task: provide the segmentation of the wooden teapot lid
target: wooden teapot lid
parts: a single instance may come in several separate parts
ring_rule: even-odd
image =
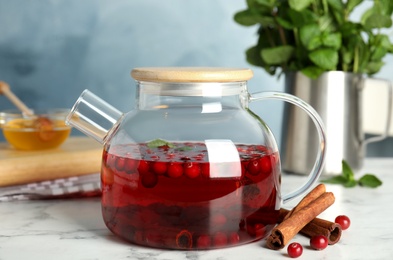
[[[252,78],[253,74],[252,70],[243,68],[230,68],[208,67],[144,67],[142,68],[136,68],[131,71],[131,75],[134,79],[138,81],[157,82],[233,82],[246,81]]]

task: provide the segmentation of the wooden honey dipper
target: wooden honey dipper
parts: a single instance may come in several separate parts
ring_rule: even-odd
[[[10,90],[10,86],[5,82],[4,81],[0,81],[0,94],[2,94],[8,98],[21,112],[29,116],[33,116],[34,114],[31,109],[28,108],[14,93]]]
[[[53,122],[48,118],[44,116],[36,116],[33,111],[26,106],[10,89],[10,87],[6,82],[2,81],[0,81],[0,94],[2,94],[6,96],[22,113],[24,115],[30,118],[34,118],[32,126],[39,131],[43,131],[47,132],[53,130],[54,126]],[[51,136],[42,134],[42,139],[48,139],[47,136]]]

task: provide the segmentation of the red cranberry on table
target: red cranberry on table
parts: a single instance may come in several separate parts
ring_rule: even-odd
[[[315,235],[317,236],[313,236],[310,240],[310,245],[313,249],[317,250],[321,250],[325,249],[328,245],[328,240],[326,236],[320,235]]]
[[[303,251],[303,247],[298,243],[296,242],[292,242],[294,243],[289,244],[287,248],[287,252],[290,257],[292,258],[296,258],[302,255]]]
[[[350,224],[350,220],[348,216],[344,215],[340,215],[335,218],[335,223],[339,224],[342,228],[342,230],[345,230],[349,228]]]

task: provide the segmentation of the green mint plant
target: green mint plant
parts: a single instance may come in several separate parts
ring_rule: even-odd
[[[351,21],[351,15],[356,8],[366,0],[247,0],[247,9],[237,12],[234,16],[234,20],[241,25],[248,26],[259,25],[257,43],[246,51],[247,63],[264,68],[269,74],[274,75],[290,71],[300,71],[310,78],[317,78],[322,72],[336,70],[371,75],[377,73],[384,64],[383,59],[386,55],[393,52],[393,46],[388,36],[380,29],[392,27],[393,0],[367,0],[373,5],[362,14],[360,21]]]
[[[366,187],[375,188],[376,188],[382,185],[382,181],[379,179],[374,175],[369,173],[362,176],[360,179],[356,180],[353,171],[349,165],[344,159],[342,162],[342,174],[337,176],[332,177],[328,179],[322,180],[323,183],[336,184],[340,184],[344,186],[345,187],[354,187],[358,185]]]
[[[150,148],[156,148],[166,146],[169,148],[173,148],[174,146],[174,145],[167,141],[162,139],[155,139],[153,140],[149,142],[148,142],[147,146]]]

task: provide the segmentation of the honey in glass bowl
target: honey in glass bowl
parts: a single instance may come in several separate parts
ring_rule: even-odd
[[[8,143],[18,150],[41,150],[55,148],[61,145],[68,137],[71,131],[71,127],[65,124],[65,117],[69,111],[65,109],[52,109],[54,110],[39,111],[35,112],[33,116],[26,116],[15,111],[6,111],[0,113],[0,125],[3,131],[3,134]]]

